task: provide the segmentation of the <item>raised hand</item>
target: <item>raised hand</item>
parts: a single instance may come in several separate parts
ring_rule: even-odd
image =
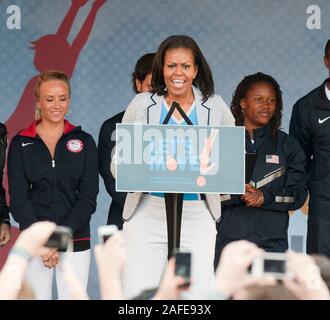
[[[75,272],[73,267],[67,258],[63,260],[65,261],[61,262],[60,267],[63,272],[63,276],[68,288],[70,294],[70,300],[89,300],[88,294],[87,294],[86,290],[78,278]]]
[[[216,271],[216,286],[217,290],[226,295],[231,296],[240,289],[253,285],[271,285],[276,283],[276,279],[270,276],[255,277],[248,272],[248,268],[256,258],[262,255],[264,251],[256,246],[256,245],[245,240],[239,240],[241,241],[230,242],[223,250],[221,256],[219,265]]]
[[[299,299],[306,300],[329,300],[330,298],[329,291],[327,287],[320,274],[319,268],[312,257],[308,255],[291,251],[287,252],[287,271],[290,272],[294,276],[291,278],[287,278],[283,279],[284,286],[294,293]]]
[[[183,277],[175,275],[175,259],[173,256],[169,261],[162,278],[160,282],[160,285],[154,298],[156,300],[176,300],[181,299],[181,292],[189,289],[189,287],[179,287],[185,283],[185,281]]]
[[[84,6],[88,1],[89,0],[72,0],[72,5],[76,5],[80,7]]]
[[[199,156],[200,164],[200,173],[202,174],[206,174],[211,171],[216,164],[214,163],[210,163],[210,154],[217,135],[220,132],[217,130],[212,128],[210,136],[204,140],[204,147],[201,152]]]
[[[105,0],[95,0],[93,4],[93,6],[97,6],[95,7],[99,8],[107,1]]]
[[[124,246],[124,242],[122,234],[119,230],[110,238],[106,241],[104,245],[96,245],[94,249],[96,261],[98,269],[100,287],[101,291],[101,298],[106,300],[111,299],[123,299],[122,289],[121,284],[121,274],[123,266],[126,260],[126,251]]]
[[[56,227],[56,224],[48,221],[39,222],[35,223],[28,228],[21,232],[20,235],[15,243],[14,247],[17,247],[26,251],[32,256],[44,255],[49,253],[53,250],[45,247],[44,245]]]

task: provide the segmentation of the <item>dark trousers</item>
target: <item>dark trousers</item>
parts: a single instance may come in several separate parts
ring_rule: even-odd
[[[307,254],[319,254],[324,255],[330,257],[330,220],[326,219],[308,219],[307,242]]]
[[[216,241],[215,249],[214,266],[214,271],[217,268],[223,248],[228,244],[234,241],[242,240],[246,240],[250,242],[254,243],[259,247],[263,249],[268,252],[285,252],[288,248],[288,241],[287,237],[281,238],[272,239],[268,239],[264,238],[264,239],[259,238],[255,235],[256,234],[242,237],[229,237],[224,235],[221,231],[221,226],[219,223],[217,226],[217,232],[218,230]],[[235,235],[235,231],[233,229],[233,235]]]

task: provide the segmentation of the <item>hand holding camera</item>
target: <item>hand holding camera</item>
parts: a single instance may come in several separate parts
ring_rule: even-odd
[[[56,228],[47,241],[44,247],[52,248],[52,250],[46,254],[42,256],[43,264],[44,262],[45,267],[52,268],[56,266],[59,262],[60,255],[58,251],[65,252],[73,252],[73,247],[72,232],[70,228],[62,226],[57,226]]]
[[[260,256],[254,260],[251,269],[251,274],[256,277],[260,277],[264,275],[269,275],[273,276],[276,280],[282,280],[286,278],[291,278],[292,274],[287,268],[287,257],[286,253],[266,252],[261,256]]]
[[[103,225],[105,226],[100,226],[98,229],[98,234],[99,244],[103,244],[112,236],[118,231],[118,227],[115,225]]]
[[[50,252],[50,249],[45,246],[46,243],[51,234],[56,230],[56,224],[48,221],[44,221],[42,222],[38,222],[32,225],[27,229],[21,232],[14,246],[15,250],[17,248],[24,251],[33,257],[46,254]]]
[[[248,271],[249,266],[253,263],[253,261],[264,254],[264,250],[260,249],[257,245],[244,240],[240,240],[228,244],[223,250],[221,256],[219,265],[216,272],[216,289],[229,297],[242,288],[257,284],[270,285],[274,284],[277,280],[273,277],[268,275],[264,275],[260,277],[256,277],[250,274]]]
[[[178,276],[182,277],[184,279],[184,283],[180,284],[179,288],[187,288],[190,286],[191,270],[191,253],[189,252],[184,252],[177,250],[174,251],[175,263],[175,275]]]
[[[287,269],[292,275],[292,277],[284,278],[283,281],[284,286],[294,293],[299,299],[304,300],[329,300],[330,298],[328,287],[321,277],[320,270],[311,256],[305,254],[288,251],[287,254]]]
[[[103,270],[107,272],[119,274],[121,270],[126,259],[126,252],[124,246],[124,242],[122,234],[115,225],[109,225],[107,226],[102,226],[98,228],[99,244],[95,246],[95,253],[96,261],[99,267],[99,270]]]
[[[95,253],[95,257],[98,269],[100,287],[101,291],[101,299],[123,299],[121,284],[121,272],[126,259],[126,253],[122,232],[118,231],[114,231],[118,228],[107,226],[99,228],[98,232],[100,244],[96,245],[94,249]]]
[[[191,257],[187,257],[191,254],[189,253],[185,257],[184,255],[180,257],[180,253],[177,253],[176,255],[170,258],[167,265],[164,273],[161,280],[159,288],[156,293],[153,299],[158,300],[174,300],[181,299],[181,292],[189,289],[188,282],[190,285],[190,263]]]

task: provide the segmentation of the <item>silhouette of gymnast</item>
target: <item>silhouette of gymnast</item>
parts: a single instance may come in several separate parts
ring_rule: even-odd
[[[41,72],[48,70],[58,70],[64,72],[71,78],[80,53],[87,41],[91,31],[98,11],[107,0],[95,0],[87,17],[77,36],[73,41],[71,45],[68,42],[67,38],[69,34],[75,18],[80,8],[86,4],[89,0],[72,0],[71,6],[56,33],[57,34],[46,35],[31,43],[32,47],[35,51],[34,64],[37,70]],[[8,142],[10,142],[12,137],[17,134],[19,130],[27,127],[30,123],[34,121],[35,107],[35,102],[34,91],[37,75],[28,81],[26,86],[19,102],[16,108],[9,118],[5,123],[8,131]]]
[[[70,45],[67,40],[69,34],[75,18],[80,8],[86,4],[89,0],[72,0],[71,6],[58,29],[56,34],[46,35],[31,43],[31,49],[35,50],[34,64],[38,72],[49,70],[56,70],[65,72],[71,79],[80,53],[87,41],[91,31],[98,11],[107,0],[95,0],[87,17],[77,36]],[[34,90],[38,74],[29,80],[19,101],[14,111],[5,123],[8,131],[8,146],[13,136],[22,129],[27,127],[34,121],[35,109],[35,101]],[[10,243],[6,246],[6,252],[2,249],[0,260],[0,269],[3,264],[7,256],[8,252],[12,246],[18,234],[18,230],[13,227],[12,232],[14,236]],[[4,188],[8,190],[7,170],[5,167],[4,180]],[[9,196],[7,191],[7,202]]]

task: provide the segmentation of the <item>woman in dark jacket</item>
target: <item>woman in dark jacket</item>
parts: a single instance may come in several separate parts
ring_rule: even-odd
[[[3,173],[5,165],[6,158],[7,136],[7,131],[5,126],[0,122],[0,247],[4,246],[10,241],[11,235],[9,215],[9,211],[6,202],[6,193],[3,187]]]
[[[37,299],[51,299],[53,273],[55,268],[59,299],[69,299],[68,290],[64,282],[61,268],[57,268],[58,263],[62,261],[65,255],[69,257],[82,284],[87,287],[90,259],[90,219],[96,208],[96,199],[98,191],[98,165],[96,145],[91,135],[64,119],[68,111],[71,98],[70,84],[66,75],[61,72],[51,71],[42,73],[38,79],[35,92],[36,100],[36,121],[31,124],[29,128],[20,131],[13,139],[9,148],[8,161],[8,169],[10,200],[10,206],[13,217],[19,223],[21,231],[37,221],[47,220],[73,229],[74,252],[66,253],[60,253],[55,249],[46,255],[32,259],[28,272],[28,278]]]
[[[256,161],[250,183],[246,184],[245,195],[222,195],[222,216],[217,228],[218,232],[217,239],[215,265],[217,265],[223,247],[233,241],[243,239],[247,240],[270,252],[285,252],[288,248],[288,238],[287,234],[289,219],[288,211],[299,209],[304,203],[307,196],[307,178],[304,170],[305,156],[298,142],[292,137],[280,130],[283,104],[282,99],[282,93],[276,80],[270,76],[262,73],[258,73],[245,77],[238,86],[234,94],[231,109],[235,119],[236,125],[244,125],[246,130],[246,153],[256,153]]]

